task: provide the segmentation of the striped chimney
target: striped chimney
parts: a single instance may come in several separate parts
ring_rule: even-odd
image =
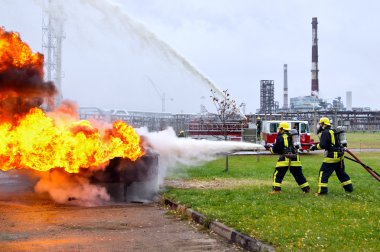
[[[283,109],[288,109],[288,91],[287,74],[287,64],[284,64],[284,91],[283,89],[284,94]]]
[[[318,46],[317,27],[318,23],[317,21],[317,17],[313,17],[312,20],[312,57],[311,82],[311,95],[314,96],[318,97],[319,93],[319,88],[318,71],[319,73],[318,66]]]

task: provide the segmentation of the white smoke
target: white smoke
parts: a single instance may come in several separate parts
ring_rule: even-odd
[[[161,184],[170,169],[175,169],[182,165],[191,166],[195,166],[205,162],[213,160],[217,158],[219,154],[242,150],[263,150],[263,146],[256,144],[243,142],[223,141],[219,141],[199,140],[188,138],[178,138],[172,128],[168,128],[165,130],[158,132],[150,132],[145,128],[141,128],[136,130],[139,135],[146,139],[153,151],[159,153],[159,183]]]
[[[106,201],[110,201],[110,197],[107,193],[105,188],[98,186],[90,184],[87,178],[78,174],[70,174],[60,169],[56,169],[48,172],[41,173],[41,178],[38,182],[35,187],[35,191],[38,193],[48,193],[49,195],[55,202],[63,204],[69,204],[85,206],[94,206],[99,205]]]

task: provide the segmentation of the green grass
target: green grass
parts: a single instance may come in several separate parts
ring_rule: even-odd
[[[347,132],[346,135],[348,143],[348,147],[354,149],[361,149],[376,148],[380,148],[380,132],[376,133],[370,132]],[[311,134],[311,138],[315,141],[319,141],[319,139],[317,135],[313,134]]]
[[[367,133],[358,132],[354,133],[347,133],[347,137],[349,146],[349,148],[380,148],[380,133]]]
[[[345,193],[335,175],[329,179],[329,195],[322,197],[316,197],[314,193],[303,195],[290,173],[285,176],[281,195],[270,195],[272,175],[276,159],[273,154],[259,157],[255,156],[234,156],[229,159],[229,173],[222,172],[225,167],[225,159],[221,158],[196,168],[184,168],[179,174],[173,174],[171,178],[180,178],[191,181],[201,181],[206,184],[211,183],[215,180],[222,181],[233,180],[237,184],[233,187],[210,189],[190,189],[168,188],[163,195],[204,214],[213,220],[218,220],[239,231],[260,239],[275,246],[277,251],[378,251],[380,240],[380,200],[379,183],[373,178],[359,165],[346,159],[346,169],[353,182],[354,190],[352,194]],[[322,159],[322,154],[302,155],[304,173],[312,187],[312,191],[316,193],[318,172]],[[360,153],[359,157],[367,164],[379,172],[380,162],[378,157],[379,153]],[[252,184],[243,183],[239,187],[239,181],[252,179]]]

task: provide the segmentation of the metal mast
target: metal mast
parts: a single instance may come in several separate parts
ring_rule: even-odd
[[[43,2],[42,46],[42,50],[45,57],[44,68],[46,74],[44,79],[47,81],[53,81],[57,89],[58,93],[54,101],[54,106],[57,106],[62,100],[62,86],[61,88],[63,74],[62,73],[62,42],[65,37],[63,28],[64,18],[57,2],[58,1],[48,0]]]

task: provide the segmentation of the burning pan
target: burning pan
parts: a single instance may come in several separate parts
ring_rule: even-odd
[[[93,174],[90,179],[92,184],[101,185],[106,188],[107,191],[110,195],[112,200],[116,202],[150,202],[154,200],[157,194],[159,186],[158,183],[158,160],[159,156],[157,153],[150,151],[146,151],[146,153],[135,161],[134,162],[126,158],[116,158],[112,159],[107,167],[102,171],[98,171]]]

